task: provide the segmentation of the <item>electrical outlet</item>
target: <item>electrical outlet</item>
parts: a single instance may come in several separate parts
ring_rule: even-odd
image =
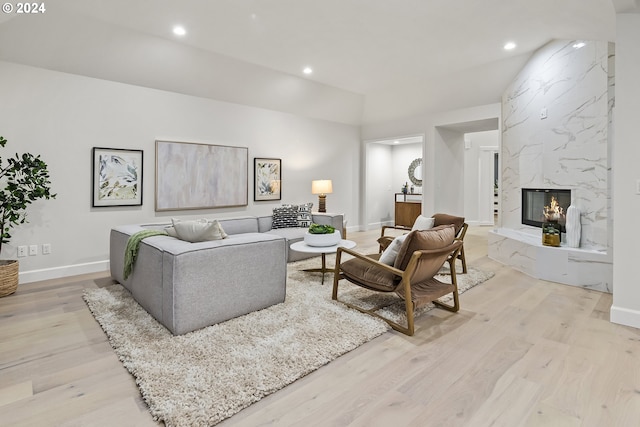
[[[540,114],[540,119],[546,119],[548,116],[547,108],[545,107],[546,108],[542,108]]]
[[[20,257],[26,257],[27,255],[27,246],[18,246],[17,251],[17,256]]]
[[[43,244],[42,247],[42,254],[45,255],[51,254],[51,244]]]
[[[38,246],[36,245],[30,245],[29,248],[29,254],[30,256],[34,256],[38,254]]]

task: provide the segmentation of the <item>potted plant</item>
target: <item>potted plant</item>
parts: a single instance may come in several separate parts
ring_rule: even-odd
[[[56,195],[51,193],[47,164],[41,160],[39,155],[35,156],[29,153],[25,153],[21,155],[17,154],[13,157],[9,157],[5,166],[0,156],[0,186],[4,186],[0,190],[0,254],[4,243],[9,243],[11,236],[10,232],[12,228],[26,222],[26,210],[28,205],[37,200],[55,198]],[[0,260],[0,297],[12,294],[17,289],[19,265],[17,260]],[[5,147],[7,140],[0,135],[0,147]]]
[[[312,223],[304,236],[304,242],[309,246],[323,247],[337,245],[341,239],[341,232],[330,225],[321,225]]]

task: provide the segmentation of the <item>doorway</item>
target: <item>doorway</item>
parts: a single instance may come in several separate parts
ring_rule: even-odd
[[[500,194],[496,198],[495,155],[499,153],[500,140],[499,121],[497,117],[488,119],[436,126],[434,134],[434,175],[435,190],[433,200],[433,211],[449,213],[465,217],[467,223],[471,225],[496,225],[495,204]]]
[[[368,141],[364,141],[365,159],[364,194],[361,223],[365,230],[375,229],[385,225],[393,225],[395,221],[395,193],[402,193],[402,188],[406,183],[409,194],[413,186],[413,197],[420,202],[422,195],[422,186],[417,185],[418,181],[410,179],[409,171],[413,172],[414,177],[422,182],[422,166],[424,135],[407,136]]]

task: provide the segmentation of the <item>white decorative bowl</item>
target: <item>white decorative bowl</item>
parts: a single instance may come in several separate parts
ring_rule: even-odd
[[[333,234],[312,234],[307,231],[304,236],[304,241],[308,246],[319,247],[333,246],[338,244],[341,239],[341,234],[339,230],[335,230]]]

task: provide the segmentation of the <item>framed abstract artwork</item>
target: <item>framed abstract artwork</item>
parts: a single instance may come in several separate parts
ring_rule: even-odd
[[[156,140],[156,172],[155,211],[201,209],[244,206],[248,205],[248,148],[197,143]]]
[[[269,158],[254,158],[254,201],[275,200],[281,200],[281,159]]]
[[[92,168],[93,181],[92,192],[92,207],[123,206],[137,206],[142,205],[143,177],[143,151],[139,150],[93,147],[92,152],[93,161]]]

